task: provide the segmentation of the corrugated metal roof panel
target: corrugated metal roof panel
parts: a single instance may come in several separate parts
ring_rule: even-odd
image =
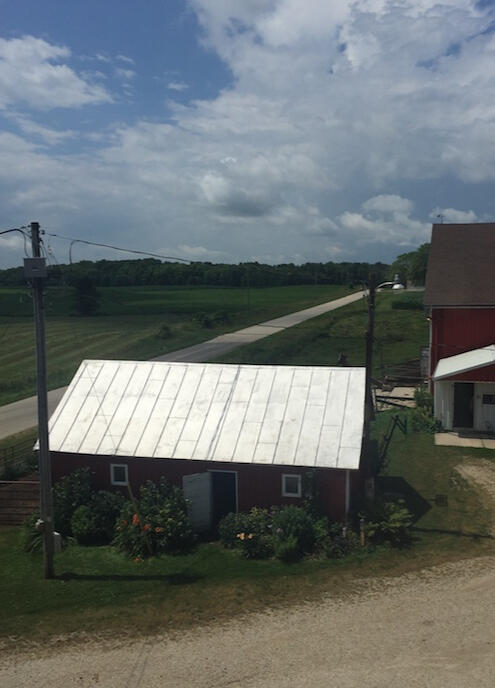
[[[458,374],[490,365],[495,364],[495,343],[486,347],[473,350],[439,360],[434,374],[433,379],[437,380],[449,377]]]
[[[166,362],[84,361],[50,421],[50,444],[53,451],[102,455],[189,459],[196,460],[355,469],[359,468],[364,418],[365,368],[340,368],[297,366],[257,366]]]

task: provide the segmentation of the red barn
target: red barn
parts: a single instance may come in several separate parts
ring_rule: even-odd
[[[231,365],[165,362],[83,361],[50,421],[50,439],[53,477],[55,481],[79,467],[90,466],[95,489],[137,489],[146,479],[157,481],[162,476],[184,489],[191,505],[191,519],[197,530],[208,529],[228,512],[248,510],[252,507],[302,503],[305,475],[312,472],[326,515],[335,520],[343,520],[362,485],[360,470],[364,419],[365,369],[361,368]]]
[[[469,429],[495,433],[495,223],[475,224],[433,224],[424,300],[430,315],[430,384],[434,393],[435,415],[446,429]]]

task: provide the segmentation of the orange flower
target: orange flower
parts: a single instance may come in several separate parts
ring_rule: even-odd
[[[159,533],[163,532],[164,529],[161,527],[156,527],[155,529],[155,533]]]
[[[135,563],[139,563],[141,560],[139,556],[137,557],[135,557],[134,560]]]
[[[145,524],[143,528],[143,532],[144,530],[145,532],[149,530],[150,530],[151,527],[150,524]]]
[[[137,514],[134,514],[132,520],[132,522],[134,526],[139,525],[139,518]]]

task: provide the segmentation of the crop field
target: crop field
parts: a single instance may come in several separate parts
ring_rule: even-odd
[[[237,288],[125,287],[101,288],[100,315],[88,317],[74,316],[73,291],[69,288],[48,288],[46,295],[46,334],[49,390],[68,383],[83,358],[117,358],[143,360],[209,339],[219,334],[337,298],[351,292],[346,286],[305,286],[246,289]],[[28,289],[0,289],[0,405],[34,394],[35,389],[35,364],[34,337],[31,296]]]
[[[308,321],[255,343],[238,348],[218,359],[225,363],[308,365],[336,365],[341,353],[345,353],[349,365],[359,366],[365,364],[365,335],[368,321],[367,302],[363,300]],[[420,349],[428,344],[428,323],[422,309],[423,292],[382,293],[377,294],[376,304],[373,369],[374,376],[381,377],[389,366],[420,358]]]

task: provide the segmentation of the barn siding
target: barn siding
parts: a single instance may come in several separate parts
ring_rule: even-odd
[[[305,474],[309,467],[281,466],[268,466],[173,459],[152,459],[129,457],[111,457],[51,452],[53,482],[57,481],[78,468],[89,466],[92,476],[92,484],[95,489],[119,490],[127,494],[127,489],[112,486],[110,480],[110,463],[127,464],[129,479],[133,492],[137,495],[140,485],[147,480],[157,481],[163,476],[172,484],[182,487],[182,476],[212,470],[238,471],[238,511],[246,511],[254,506],[269,507],[276,505],[302,504],[302,499],[282,497],[282,474]],[[327,516],[333,520],[342,521],[345,516],[345,469],[315,469],[321,497],[322,507]],[[350,471],[351,481],[351,497],[355,501],[361,493],[362,482],[359,471]]]
[[[432,320],[431,361],[431,375],[433,375],[439,359],[448,357],[495,343],[495,308],[432,308],[431,315]],[[448,379],[463,381],[472,381],[495,382],[495,366],[487,366],[482,368],[457,375]]]

